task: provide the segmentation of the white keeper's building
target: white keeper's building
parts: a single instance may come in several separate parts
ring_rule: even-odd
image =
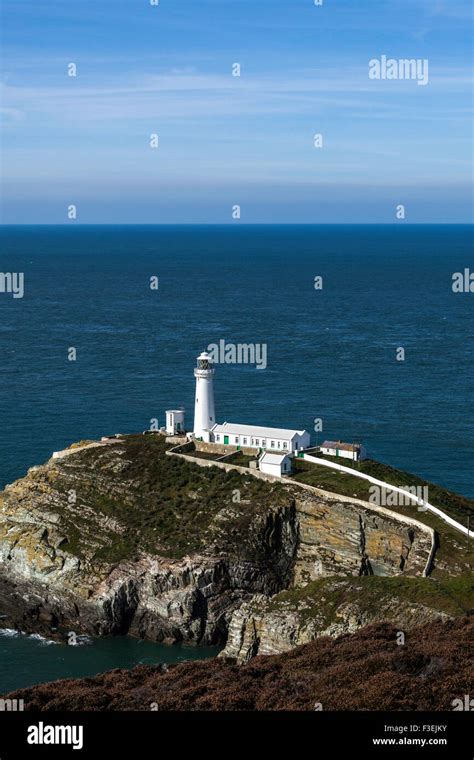
[[[310,446],[310,434],[303,430],[293,430],[225,422],[212,426],[212,436],[215,443],[220,444],[259,449],[265,449],[285,453],[293,453]]]

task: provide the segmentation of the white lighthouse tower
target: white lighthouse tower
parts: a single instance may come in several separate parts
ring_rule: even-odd
[[[210,355],[206,352],[202,352],[197,358],[197,365],[193,372],[196,379],[195,409],[194,416],[194,436],[208,442],[211,440],[210,432],[212,428],[216,423],[214,405],[213,377],[215,371],[213,367]]]

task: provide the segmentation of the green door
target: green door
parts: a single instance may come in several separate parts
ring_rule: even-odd
[[[224,444],[229,444],[229,436],[224,435]]]

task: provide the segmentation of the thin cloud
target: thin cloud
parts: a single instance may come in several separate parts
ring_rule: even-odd
[[[374,105],[373,96],[377,95],[377,109],[397,107],[394,101],[400,95],[419,96],[421,89],[412,81],[391,82],[387,81],[373,82],[368,79],[366,66],[322,72],[316,69],[297,72],[290,76],[253,77],[209,74],[177,69],[159,74],[146,74],[139,77],[115,77],[100,86],[82,83],[81,77],[65,79],[68,83],[54,86],[21,86],[4,82],[0,94],[7,116],[17,119],[24,115],[53,116],[61,122],[98,122],[120,118],[139,120],[151,118],[201,118],[313,112],[316,107],[361,108],[361,94],[366,96],[365,105]],[[452,94],[453,88],[468,89],[472,80],[462,69],[434,71],[430,79],[430,92],[445,90]],[[449,116],[449,108],[444,105],[444,112]],[[385,100],[380,101],[379,95],[384,95]]]

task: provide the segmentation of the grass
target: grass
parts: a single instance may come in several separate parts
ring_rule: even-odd
[[[257,453],[254,455],[247,455],[240,451],[237,451],[234,455],[227,460],[231,464],[243,467],[249,467],[250,461],[257,459]]]
[[[194,552],[221,549],[238,553],[248,551],[248,534],[256,514],[265,515],[277,505],[290,503],[292,496],[283,484],[271,484],[248,475],[213,467],[205,467],[165,454],[170,447],[162,436],[132,435],[103,447],[87,449],[53,463],[48,471],[48,486],[59,495],[54,501],[60,515],[62,529],[69,541],[63,547],[76,556],[103,563],[135,558],[144,552],[175,558]],[[472,542],[431,514],[418,512],[415,506],[389,508],[433,527],[439,533],[439,546],[436,557],[434,573],[437,577],[466,571],[473,563]],[[369,484],[359,478],[296,459],[294,479],[336,493],[367,500]],[[387,477],[390,470],[393,483],[396,475],[403,484],[412,484],[417,478],[369,461],[363,464],[379,477]],[[232,462],[244,466],[251,457],[238,452]],[[77,489],[77,505],[69,505],[67,494],[72,489]],[[464,505],[469,500],[452,495]],[[240,493],[241,503],[234,499],[236,491]],[[450,492],[439,489],[444,497]]]
[[[165,456],[168,446],[162,436],[144,436],[136,435],[101,448],[85,450],[58,462],[50,486],[60,494],[62,524],[69,541],[63,548],[77,556],[89,556],[92,562],[109,563],[137,557],[142,551],[177,558],[193,552],[203,552],[218,543],[230,550],[241,551],[250,522],[257,512],[264,514],[277,505],[290,502],[290,497],[282,484],[271,486],[259,480],[233,471],[226,472],[216,467],[203,467],[176,457]],[[69,508],[65,496],[78,482],[77,503],[73,509]],[[225,508],[231,511],[230,525],[223,521],[214,522]],[[233,500],[238,490],[242,503]],[[225,530],[218,527],[226,524]]]
[[[294,458],[294,471],[292,477],[295,481],[304,483],[329,491],[351,497],[355,497],[364,500],[368,500],[369,496],[369,483],[359,478],[319,465],[305,461],[299,458]]]
[[[245,454],[241,451],[228,452],[227,455],[221,451],[217,452],[210,452],[193,449],[185,452],[187,455],[199,459],[204,459],[213,461],[223,461],[223,463],[244,467],[249,467],[250,460],[255,460],[257,457],[257,453],[251,456]],[[221,460],[223,456],[227,456],[227,459]]]
[[[188,451],[184,452],[187,456],[195,457],[193,458],[215,461],[222,455],[209,452],[193,450]]]
[[[468,515],[474,527],[474,500],[452,492],[436,484],[427,481],[415,475],[374,460],[366,459],[359,463],[339,458],[323,456],[324,459],[346,466],[395,486],[428,487],[428,498],[429,502],[443,511],[454,519],[466,526]]]
[[[337,609],[346,602],[356,602],[361,609],[376,616],[384,599],[400,598],[404,603],[421,604],[453,616],[459,616],[470,612],[473,608],[474,586],[472,576],[466,575],[438,580],[430,578],[413,578],[405,576],[384,577],[380,576],[366,576],[347,579],[325,578],[314,581],[303,587],[281,592],[272,598],[266,607],[266,611],[277,611],[281,609],[287,611],[298,610],[303,622],[312,618],[316,615],[324,617],[324,626],[337,621]]]

